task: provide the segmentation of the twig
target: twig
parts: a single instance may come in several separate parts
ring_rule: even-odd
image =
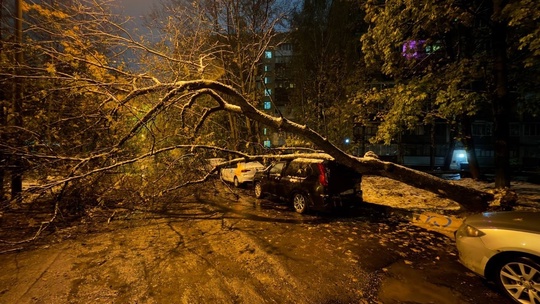
[[[15,251],[19,251],[23,249],[23,247],[16,247],[18,248],[9,249],[2,251],[0,251],[0,255],[1,254],[7,253]]]

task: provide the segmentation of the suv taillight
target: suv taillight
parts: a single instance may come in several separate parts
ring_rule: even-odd
[[[319,180],[320,184],[324,186],[328,186],[328,181],[325,168],[323,164],[321,163],[318,164],[319,174]]]

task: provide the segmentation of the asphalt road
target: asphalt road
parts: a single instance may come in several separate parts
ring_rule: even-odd
[[[317,285],[317,280],[339,273],[350,279],[342,280],[332,298],[321,300],[325,303],[475,303],[512,303],[490,283],[472,273],[459,263],[457,253],[453,239],[438,232],[424,229],[412,224],[411,213],[373,204],[365,203],[358,209],[324,213],[296,214],[287,203],[268,199],[253,199],[251,189],[238,190],[241,196],[237,202],[219,201],[218,205],[230,214],[241,215],[242,220],[230,221],[231,228],[252,231],[252,237],[258,239],[263,243],[268,244],[273,252],[285,256],[290,269],[312,284]]]
[[[194,194],[189,201],[173,202],[152,211],[117,213],[113,220],[105,218],[103,222],[85,226],[86,231],[76,227],[59,231],[54,240],[32,248],[0,255],[0,303],[510,303],[495,287],[469,272],[458,262],[453,240],[441,234],[412,225],[405,217],[389,208],[366,204],[354,211],[334,213],[299,215],[284,203],[253,198],[248,190],[239,190],[238,196],[221,189]]]

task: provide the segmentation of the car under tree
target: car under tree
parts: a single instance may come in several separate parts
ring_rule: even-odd
[[[313,158],[296,158],[296,159],[280,161],[274,163],[261,172],[256,173],[254,179],[254,193],[256,198],[261,198],[265,196],[272,196],[292,203],[293,208],[299,213],[305,213],[308,209],[323,210],[339,207],[353,207],[362,201],[362,192],[360,188],[362,175],[351,169],[338,163],[333,160]]]

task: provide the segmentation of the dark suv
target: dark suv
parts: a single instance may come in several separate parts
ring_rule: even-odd
[[[303,213],[308,209],[327,209],[332,207],[353,206],[361,202],[362,196],[360,185],[362,176],[355,171],[332,160],[304,158],[295,158],[297,159],[276,162],[268,167],[263,171],[256,173],[254,179],[254,190],[256,198],[261,198],[265,195],[271,195],[292,202],[294,209],[299,213]]]

